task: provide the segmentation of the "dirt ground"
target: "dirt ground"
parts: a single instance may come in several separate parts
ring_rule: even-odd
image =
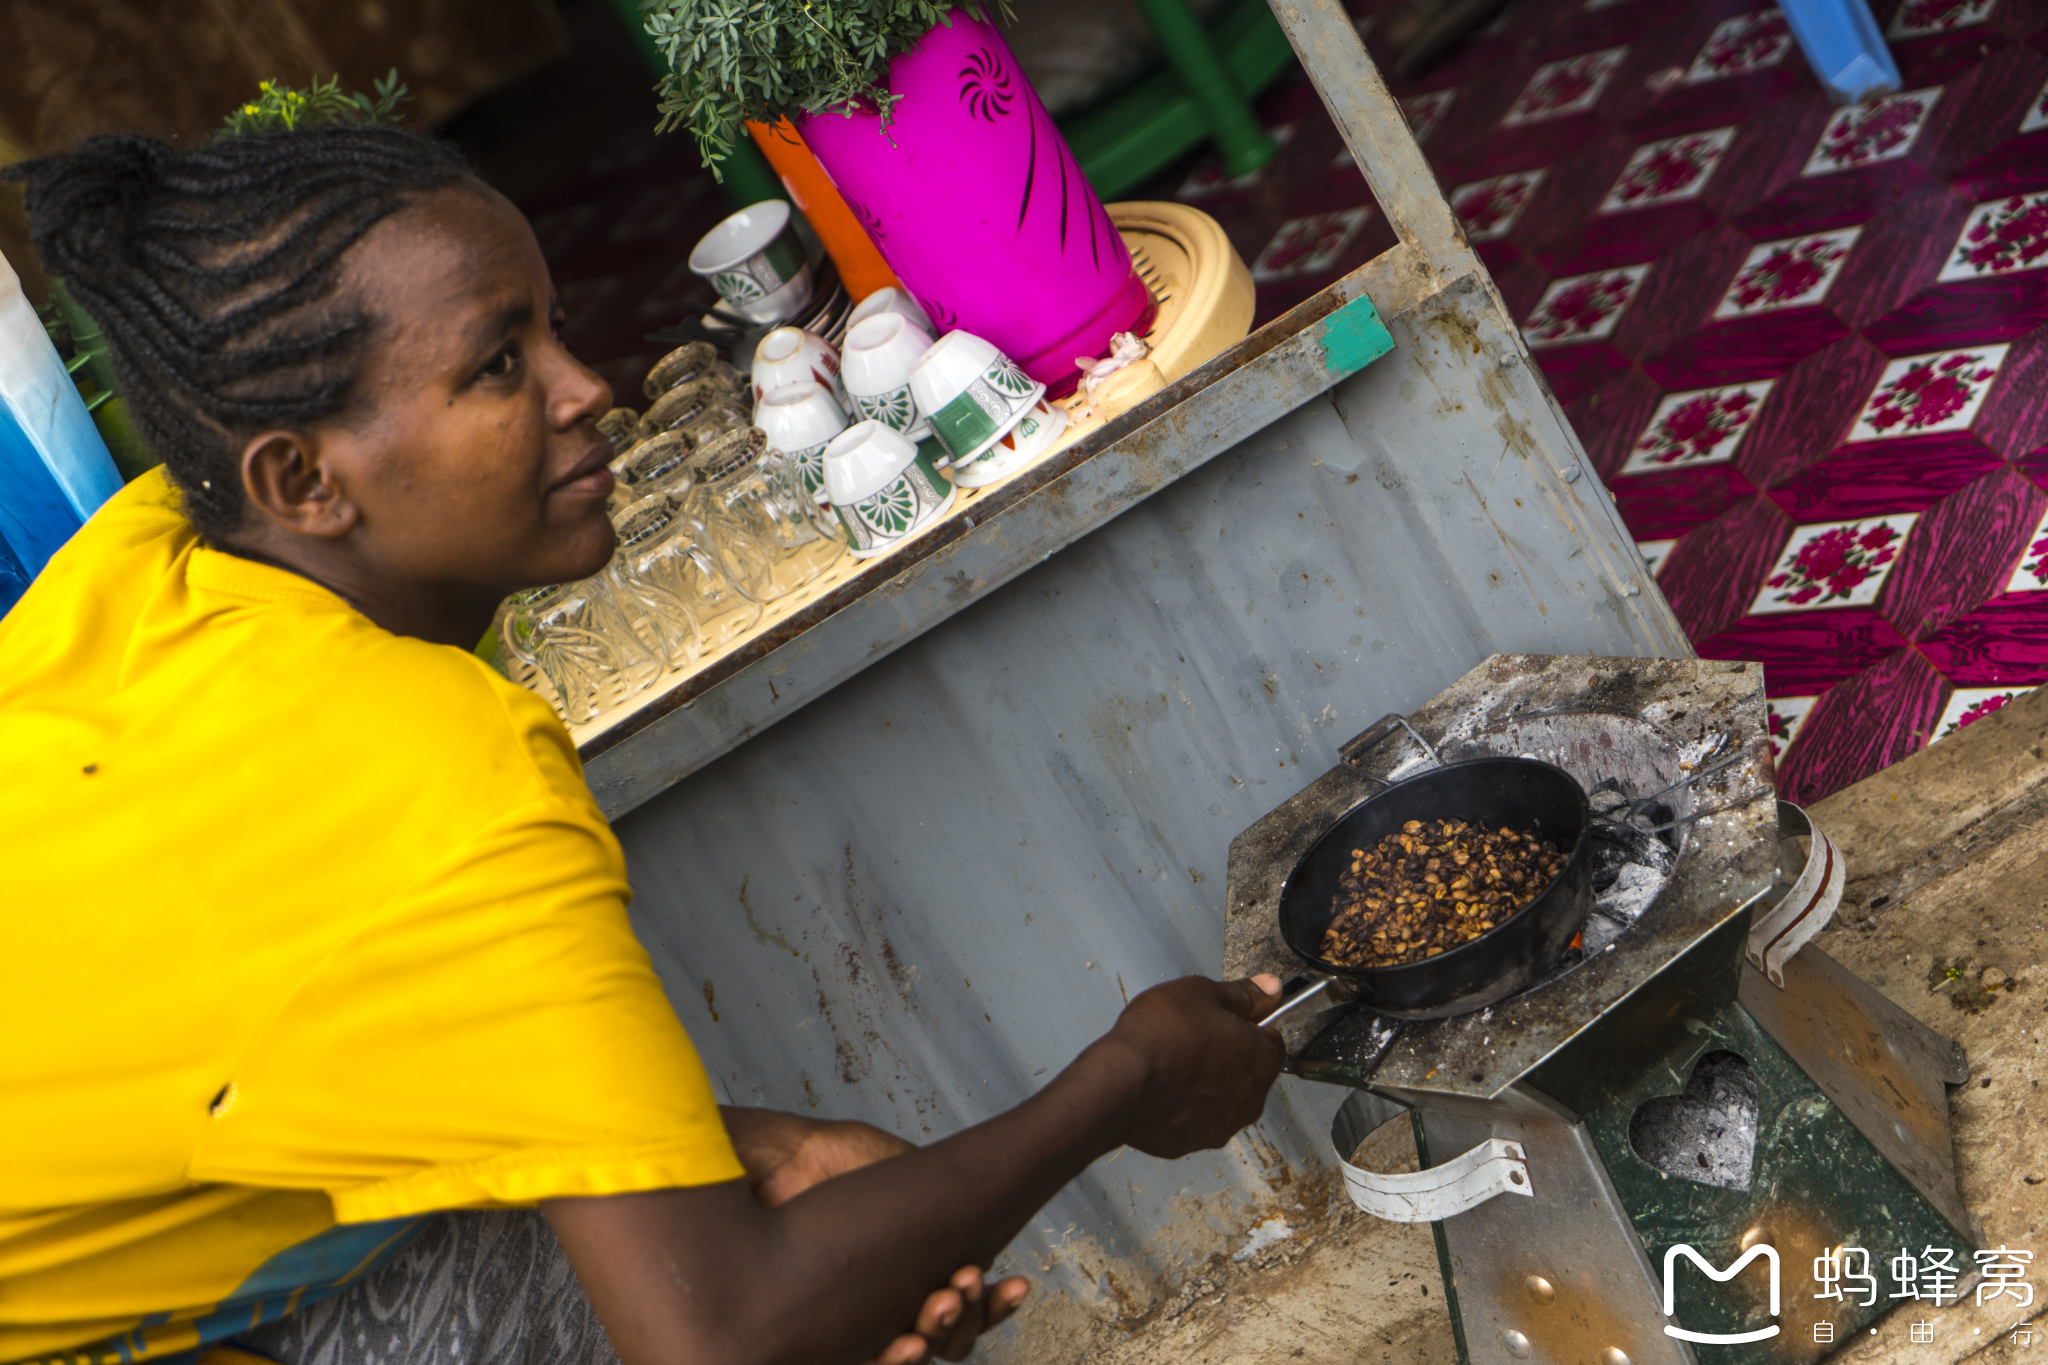
[[[1968,1051],[1971,1080],[1951,1095],[1960,1191],[1983,1222],[1988,1245],[2048,1253],[2048,1130],[2040,1127],[2043,1030],[2048,1024],[2048,756],[2048,688],[2041,689],[1941,743],[1822,802],[1810,813],[1846,854],[1850,879],[1841,910],[1819,946]],[[1245,1261],[1192,1283],[1121,1340],[1098,1341],[1087,1357],[1107,1365],[1448,1365],[1457,1360],[1429,1229],[1384,1224],[1348,1208]],[[1979,1306],[1970,1298],[1940,1311],[1915,1303],[1881,1318],[1875,1334],[1844,1345],[1832,1359],[1855,1365],[1943,1365],[2048,1359],[2048,1327],[2030,1336],[2022,1330],[2037,1311],[2048,1324],[2048,1304],[2019,1304],[2010,1296]],[[2034,1292],[2048,1291],[2048,1265],[2037,1262],[2028,1277]],[[1930,1342],[1910,1341],[1915,1321],[1926,1323]],[[1391,1150],[1371,1164],[1391,1171]]]

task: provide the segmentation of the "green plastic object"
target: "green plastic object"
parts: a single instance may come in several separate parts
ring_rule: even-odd
[[[1217,144],[1227,173],[1234,177],[1250,173],[1267,163],[1279,149],[1259,122],[1243,90],[1234,82],[1186,0],[1137,0],[1140,8],[1164,51],[1168,65],[1199,104]]]
[[[1173,63],[1108,102],[1064,122],[1061,132],[1097,194],[1106,201],[1121,197],[1208,139],[1221,136],[1212,121],[1213,111],[1189,85]],[[1237,0],[1207,32],[1205,45],[1238,94],[1234,104],[1249,113],[1249,101],[1296,64],[1292,49],[1265,0]],[[1236,176],[1265,163],[1277,149],[1261,128],[1258,133],[1268,150],[1256,162],[1241,169],[1231,163],[1229,146],[1223,147],[1227,169]]]
[[[737,209],[771,199],[791,200],[791,196],[766,159],[749,138],[736,138],[732,151],[716,163],[720,184]],[[610,0],[613,11],[627,31],[643,59],[657,76],[667,75],[669,68],[658,46],[646,29],[640,0]]]

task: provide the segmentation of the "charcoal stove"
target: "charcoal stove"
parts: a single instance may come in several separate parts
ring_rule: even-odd
[[[1675,861],[1626,911],[1589,920],[1582,945],[1537,985],[1481,1011],[1435,1020],[1392,1021],[1344,999],[1341,983],[1281,1021],[1294,1074],[1355,1090],[1331,1128],[1353,1200],[1381,1217],[1432,1222],[1461,1361],[1606,1365],[1820,1360],[1896,1304],[1885,1266],[1900,1249],[1948,1248],[1966,1272],[1982,1234],[1956,1189],[1946,1090],[1968,1076],[1962,1052],[1809,944],[1753,959],[1752,926],[1785,919],[1779,903],[1843,881],[1833,847],[1815,832],[1805,878],[1788,891],[1783,834],[1804,818],[1776,800],[1760,666],[1738,662],[1495,655],[1407,718],[1414,737],[1344,746],[1344,761],[1238,836],[1228,858],[1225,971],[1301,973],[1277,929],[1280,892],[1302,855],[1336,820],[1381,789],[1431,763],[1500,754],[1540,757],[1592,787],[1609,779],[1632,799],[1707,774],[1665,796]],[[1423,1171],[1380,1176],[1349,1164],[1361,1140],[1384,1122],[1411,1123]],[[1816,1271],[1863,1267],[1846,1248],[1865,1249],[1877,1280],[1874,1302],[1859,1282],[1837,1298]]]

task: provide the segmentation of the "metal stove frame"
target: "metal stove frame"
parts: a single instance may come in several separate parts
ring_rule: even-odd
[[[1450,759],[1487,752],[1535,752],[1589,782],[1636,762],[1623,781],[1639,796],[1675,779],[1680,752],[1750,755],[1674,799],[1680,817],[1696,816],[1664,894],[1608,950],[1489,1010],[1446,1020],[1398,1023],[1342,1002],[1285,1022],[1292,1071],[1356,1090],[1331,1125],[1341,1161],[1380,1123],[1409,1119],[1423,1165],[1470,1169],[1461,1201],[1436,1204],[1434,1228],[1461,1361],[1712,1365],[1820,1359],[1894,1305],[1814,1298],[1813,1260],[1832,1247],[1864,1246],[1879,1264],[1896,1248],[1961,1244],[1960,1266],[1982,1239],[1956,1188],[1945,1088],[1968,1077],[1962,1052],[1809,944],[1786,964],[1782,990],[1743,958],[1752,911],[1779,883],[1779,828],[1759,666],[1732,662],[1494,655],[1409,718]],[[1241,834],[1230,850],[1225,965],[1230,974],[1300,969],[1276,932],[1279,892],[1299,857],[1339,817],[1423,760],[1413,744],[1345,749],[1345,761]],[[1632,1119],[1650,1101],[1681,1093],[1702,1058],[1725,1049],[1747,1060],[1758,1087],[1758,1135],[1746,1190],[1681,1179],[1638,1156],[1629,1138]],[[1665,1322],[1663,1257],[1681,1243],[1723,1268],[1760,1243],[1777,1255],[1781,1302],[1774,1311],[1755,1272],[1724,1283],[1673,1273],[1673,1311]],[[1699,1334],[1777,1333],[1756,1343],[1695,1345],[1661,1330],[1675,1323]],[[1667,738],[1661,763],[1625,753],[1632,740]],[[1482,1156],[1509,1172],[1486,1186]]]

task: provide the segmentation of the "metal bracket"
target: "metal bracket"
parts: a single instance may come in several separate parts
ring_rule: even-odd
[[[1344,762],[1354,767],[1359,766],[1367,755],[1381,743],[1401,730],[1405,730],[1437,766],[1442,766],[1442,761],[1435,747],[1428,742],[1402,714],[1390,713],[1340,747],[1339,753]]]
[[[1347,1100],[1332,1121],[1331,1135],[1349,1196],[1357,1207],[1381,1219],[1404,1223],[1438,1222],[1469,1210],[1501,1194],[1535,1195],[1521,1144],[1492,1137],[1442,1164],[1409,1174],[1381,1174],[1352,1165],[1347,1158],[1366,1135],[1384,1123],[1405,1118],[1408,1111],[1363,1092]]]
[[[1802,809],[1781,799],[1777,802],[1779,839],[1783,840],[1810,834],[1811,840],[1806,865],[1789,893],[1773,907],[1757,916],[1750,931],[1747,952],[1749,963],[1762,972],[1781,990],[1785,985],[1783,965],[1827,925],[1839,904],[1846,881],[1846,861],[1837,846],[1813,824]]]

